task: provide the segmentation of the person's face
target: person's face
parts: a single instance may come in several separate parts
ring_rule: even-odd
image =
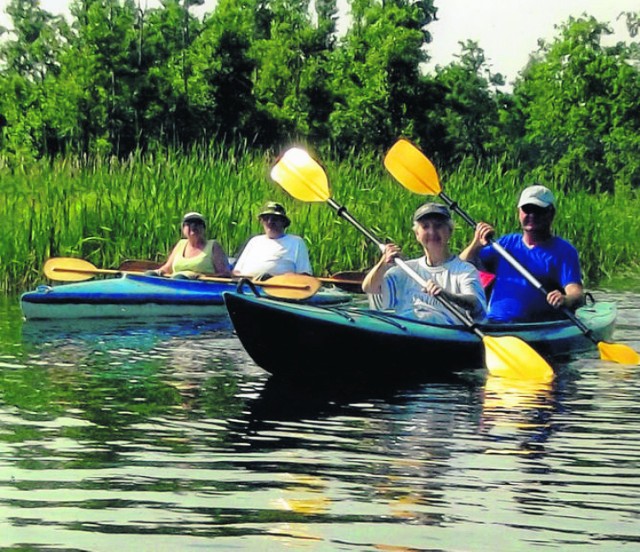
[[[183,227],[182,228],[183,232],[183,236],[187,238],[192,235],[203,235],[205,230],[205,226],[200,222],[194,221],[196,222],[187,222],[183,223]]]
[[[527,204],[519,208],[519,219],[522,229],[530,232],[541,231],[546,231],[550,228],[554,215],[554,211],[553,207],[548,207],[544,208],[531,204]]]
[[[261,216],[260,220],[264,229],[265,233],[278,234],[284,233],[285,227],[285,219],[279,215],[267,214]]]
[[[437,248],[443,248],[448,246],[452,233],[449,221],[443,217],[435,215],[421,218],[416,223],[414,231],[418,242],[426,249]]]

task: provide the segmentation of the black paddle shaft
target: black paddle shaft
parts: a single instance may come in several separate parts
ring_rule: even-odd
[[[501,255],[526,279],[546,297],[548,292],[540,282],[508,252],[498,243],[493,238],[489,238],[488,242],[492,244],[496,250]],[[598,341],[594,336],[592,330],[587,326],[569,309],[565,305],[560,308],[562,313],[572,321],[591,341],[597,345]],[[449,207],[452,210],[464,219],[474,230],[477,225],[476,221],[472,218],[453,200],[442,191],[438,195]]]
[[[372,232],[358,222],[348,211],[345,207],[340,205],[330,197],[327,202],[337,213],[341,217],[345,219],[355,227],[377,246],[382,253],[385,248],[385,244],[380,241]],[[453,302],[442,296],[436,295],[435,298],[439,301],[466,326],[472,330],[476,335],[483,339],[485,336],[476,326]],[[402,260],[396,257],[393,261],[423,288],[426,284],[423,278]]]

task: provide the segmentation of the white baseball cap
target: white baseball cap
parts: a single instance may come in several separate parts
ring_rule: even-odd
[[[523,190],[518,203],[518,208],[519,208],[525,205],[535,205],[544,208],[555,205],[555,201],[553,193],[547,188],[541,185],[533,185]]]

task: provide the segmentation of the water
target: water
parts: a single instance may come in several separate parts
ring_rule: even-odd
[[[640,543],[640,369],[599,360],[595,351],[562,366],[552,388],[520,389],[493,381],[426,382],[402,387],[344,389],[336,384],[333,390],[301,389],[274,382],[245,353],[225,318],[193,323],[119,324],[115,322],[68,324],[22,322],[15,298],[0,303],[0,550],[136,551],[231,550],[423,550],[436,551],[533,550],[634,550]],[[621,310],[615,339],[640,351],[640,295],[634,294],[607,295],[618,301]]]

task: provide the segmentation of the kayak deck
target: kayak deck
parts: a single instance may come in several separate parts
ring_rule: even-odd
[[[115,318],[138,317],[149,318],[179,316],[218,316],[226,314],[223,297],[224,292],[236,290],[238,283],[213,282],[165,278],[154,276],[126,274],[121,277],[50,286],[39,286],[36,290],[24,293],[19,300],[25,319]],[[352,299],[348,293],[332,288],[320,288],[322,289],[307,301],[317,304],[333,304],[346,303]]]
[[[353,307],[323,307],[287,304],[237,293],[225,293],[224,297],[232,323],[245,349],[256,363],[271,374],[288,378],[369,378],[380,375],[385,377],[402,375],[411,376],[450,377],[452,373],[481,368],[484,360],[484,346],[481,340],[465,326],[443,326],[399,317],[392,314]],[[488,324],[479,326],[486,335],[513,335],[528,343],[542,355],[550,358],[583,352],[594,348],[593,343],[569,320],[521,324]],[[598,340],[608,339],[613,331],[616,315],[616,304],[603,302],[578,310],[577,315],[591,329]]]

